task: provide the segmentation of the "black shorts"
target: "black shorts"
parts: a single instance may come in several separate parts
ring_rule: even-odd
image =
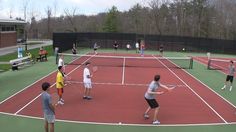
[[[113,48],[116,50],[119,48],[115,47]]]
[[[163,51],[164,50],[160,50],[161,54]]]
[[[226,81],[230,81],[232,84],[234,76],[228,75],[227,74]]]
[[[149,105],[152,109],[160,107],[159,106],[159,105],[157,101],[155,100],[157,99],[149,99],[145,98],[145,99]]]
[[[98,50],[96,49],[98,48],[94,48],[94,51]]]

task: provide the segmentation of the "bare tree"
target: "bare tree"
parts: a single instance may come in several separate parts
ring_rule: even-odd
[[[78,30],[76,25],[76,21],[75,17],[77,14],[77,8],[73,8],[72,10],[66,9],[64,11],[66,15],[66,17],[68,20],[73,32],[77,32]]]
[[[27,21],[27,14],[28,8],[30,1],[31,0],[23,0],[22,4],[22,8],[24,16],[24,20]]]
[[[52,36],[51,27],[51,21],[52,11],[51,7],[48,6],[45,10],[47,15],[47,37],[49,40]]]

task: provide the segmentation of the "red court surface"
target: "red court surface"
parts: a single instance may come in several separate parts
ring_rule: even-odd
[[[235,62],[236,60],[236,58],[213,58],[211,59],[224,60],[223,62],[219,61],[212,61],[211,63],[211,67],[216,70],[218,70],[223,73],[226,74],[228,74],[228,68],[230,63],[229,63],[231,60]],[[207,66],[208,64],[208,58],[206,57],[194,57],[194,61],[195,60]],[[236,63],[234,63],[235,68],[236,67]],[[236,77],[236,72],[235,75]]]
[[[73,81],[79,81],[76,83],[68,84],[65,88],[64,99],[66,103],[62,106],[56,106],[56,118],[62,120],[83,122],[114,123],[122,122],[124,124],[151,124],[153,119],[145,120],[143,117],[144,112],[148,106],[144,99],[144,95],[147,89],[145,85],[150,83],[152,81],[155,74],[161,74],[161,83],[166,84],[173,84],[180,85],[172,91],[156,97],[161,107],[158,118],[162,124],[166,125],[177,124],[200,124],[227,123],[236,122],[235,114],[235,106],[231,105],[224,99],[216,94],[205,85],[182,69],[176,68],[169,69],[166,65],[174,65],[171,61],[165,61],[157,60],[154,62],[158,65],[162,65],[162,68],[146,67],[105,66],[98,66],[98,70],[92,79],[93,85],[92,93],[93,99],[91,100],[84,100],[82,99],[84,87],[82,83],[83,66],[75,65],[69,65],[65,68],[67,73],[71,77]],[[3,112],[18,115],[23,115],[35,117],[42,117],[43,115],[40,95],[42,82],[49,81],[52,85],[55,81],[56,73],[53,73],[21,92],[10,98],[1,104],[0,105],[0,111]],[[92,58],[81,57],[83,58],[76,60],[81,62],[90,61]],[[119,62],[113,62],[119,64],[129,63],[128,60]],[[55,86],[50,90],[55,92]],[[152,111],[150,116],[152,117],[154,111]],[[108,63],[113,63],[110,59]],[[107,56],[112,54],[103,54]],[[122,54],[126,56],[128,54]]]

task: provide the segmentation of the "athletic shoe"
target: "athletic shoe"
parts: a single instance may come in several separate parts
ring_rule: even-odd
[[[87,100],[91,100],[93,98],[91,96],[87,96]]]
[[[153,122],[153,125],[159,125],[161,123],[157,120]]]
[[[144,119],[149,119],[149,115],[148,114],[144,114]]]
[[[83,96],[83,99],[87,99],[87,96]]]
[[[58,104],[63,105],[65,104],[61,101],[58,101]]]
[[[64,102],[64,101],[61,97],[60,101]]]
[[[221,88],[223,90],[227,87],[225,86]]]
[[[232,91],[232,85],[229,90],[230,91]]]

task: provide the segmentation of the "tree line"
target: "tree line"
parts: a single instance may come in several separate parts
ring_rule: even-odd
[[[31,21],[27,25],[26,29],[28,38],[47,38],[52,39],[52,32],[118,32],[127,33],[150,34],[165,35],[198,37],[236,40],[236,15],[234,14],[236,11],[236,0],[148,0],[145,7],[140,3],[138,3],[126,11],[121,12],[114,6],[107,12],[100,13],[96,15],[92,15],[88,16],[79,14],[79,10],[77,8],[65,9],[64,14],[59,17],[53,16],[53,11],[51,7],[47,7],[45,10],[47,17],[40,20],[36,20],[37,16],[31,15]]]

